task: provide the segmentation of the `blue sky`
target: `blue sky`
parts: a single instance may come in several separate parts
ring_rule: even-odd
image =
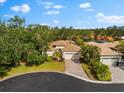
[[[76,28],[90,28],[105,27],[113,25],[121,26],[124,25],[124,0],[0,0],[0,16],[4,19],[8,19],[13,16],[16,15],[23,17],[25,17],[26,21],[26,24],[47,24],[51,26],[65,26],[67,27],[72,26]]]

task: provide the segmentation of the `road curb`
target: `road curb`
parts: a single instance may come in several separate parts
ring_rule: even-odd
[[[67,72],[63,72],[55,71],[39,71],[35,72],[23,73],[19,75],[15,75],[2,80],[0,80],[0,82],[13,78],[19,76],[28,74],[39,73],[45,73],[43,72],[50,73],[54,73],[65,74],[79,79],[87,82],[99,84],[124,84],[124,82],[120,82],[116,83],[111,81],[106,82],[104,81],[96,81],[88,79],[81,77],[78,76]]]
[[[118,82],[106,81],[97,81],[89,79],[88,79],[81,77],[78,76],[67,72],[64,73],[71,76],[72,76],[85,81],[88,82],[100,84],[124,84],[124,80],[123,82]]]

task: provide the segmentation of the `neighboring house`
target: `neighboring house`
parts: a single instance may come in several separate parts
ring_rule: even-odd
[[[122,37],[119,39],[124,40],[124,36],[120,36]]]
[[[96,40],[100,40],[109,41],[115,41],[113,40],[115,39],[110,36],[96,36]]]
[[[80,57],[80,49],[81,49],[74,41],[68,40],[59,40],[57,41],[51,42],[49,45],[49,50],[48,48],[47,54],[50,56],[52,56],[56,50],[61,50],[63,55],[63,58],[66,59],[79,59]]]
[[[116,51],[112,49],[118,44],[116,43],[109,43],[107,42],[103,43],[89,42],[86,44],[93,45],[94,45],[100,48],[101,50],[100,56],[101,60],[102,63],[108,65],[113,65],[117,63],[115,62],[119,62],[122,61],[122,57],[121,53],[119,53]]]

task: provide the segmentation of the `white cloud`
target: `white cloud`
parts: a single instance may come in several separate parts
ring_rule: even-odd
[[[65,7],[62,5],[56,5],[52,4],[48,4],[43,6],[47,9],[51,8],[56,9],[61,9]]]
[[[46,5],[54,5],[54,3],[52,2],[46,2]]]
[[[22,5],[20,10],[25,13],[30,11],[30,6],[26,4],[24,4]]]
[[[12,18],[13,16],[14,15],[6,14],[4,15],[3,16],[3,17]]]
[[[47,15],[56,15],[60,14],[60,11],[48,11],[44,14]]]
[[[29,5],[25,4],[18,6],[16,5],[11,7],[11,11],[12,10],[16,12],[20,12],[27,13],[31,10]]]
[[[87,9],[87,11],[91,11],[91,12],[95,10],[91,8],[89,9]]]
[[[97,12],[96,17],[104,17],[104,14],[102,13],[98,13]]]
[[[62,5],[54,5],[55,10],[56,9],[60,9],[65,7]]]
[[[54,4],[55,3],[49,2],[45,2],[47,3],[43,3],[44,7],[47,8],[53,8]]]
[[[16,12],[19,12],[20,10],[20,6],[15,6],[11,7],[11,11],[12,10]]]
[[[91,21],[84,20],[82,21],[77,21],[77,24],[89,24],[90,22]]]
[[[49,1],[45,2],[40,2],[41,6],[42,5],[47,9],[51,8],[55,9],[59,9],[64,8],[64,6],[59,4],[55,4],[52,2],[47,2]]]
[[[0,0],[0,4],[2,4],[6,2],[8,0]]]
[[[110,23],[124,23],[124,16],[119,16],[115,15],[107,16],[102,13],[97,13],[96,18],[97,16],[97,21],[101,22]]]
[[[40,25],[47,26],[45,25],[49,26],[49,24],[45,23],[41,23]]]
[[[91,5],[88,1],[87,3],[83,3],[79,5],[79,7],[84,9],[89,8],[91,8]]]
[[[54,20],[53,23],[58,24],[60,22],[58,20]]]
[[[86,11],[90,11],[91,12],[95,10],[93,9],[92,8],[91,3],[87,2],[85,3],[83,3],[79,5],[79,8],[85,9]]]

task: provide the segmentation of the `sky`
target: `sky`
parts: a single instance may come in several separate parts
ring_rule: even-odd
[[[26,25],[33,24],[37,24],[48,25],[52,27],[58,26],[59,27],[68,27],[72,26],[75,28],[97,28],[106,27],[114,25],[120,26],[124,26],[124,0],[0,0],[0,16],[1,18],[6,20],[16,15],[22,17],[24,17],[26,20]]]

